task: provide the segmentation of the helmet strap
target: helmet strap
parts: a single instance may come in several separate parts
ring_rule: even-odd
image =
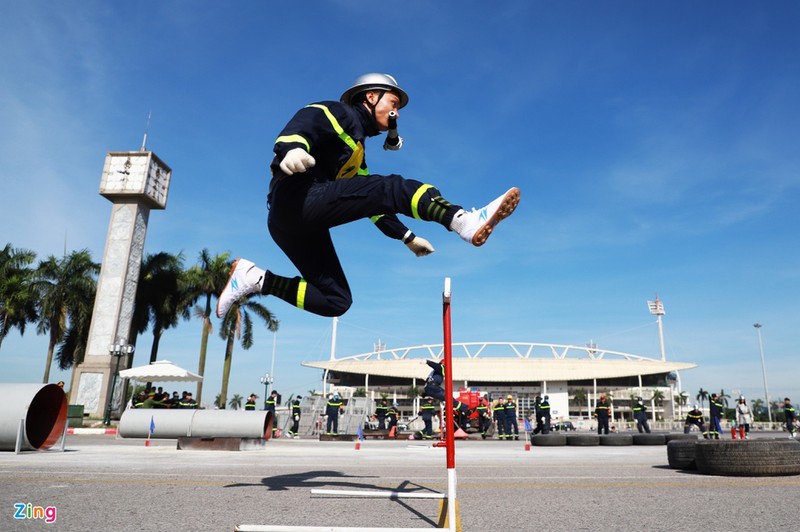
[[[374,119],[377,119],[375,114],[376,110],[376,107],[386,93],[386,90],[377,91],[379,95],[375,103],[375,104],[370,103],[365,94],[364,102],[367,106]]]

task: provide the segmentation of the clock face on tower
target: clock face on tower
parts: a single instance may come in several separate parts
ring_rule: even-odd
[[[162,209],[166,207],[168,189],[171,176],[171,169],[152,152],[144,151],[140,152],[111,152],[107,154],[100,186],[100,194],[113,201],[117,199],[134,199],[141,200],[151,208]]]

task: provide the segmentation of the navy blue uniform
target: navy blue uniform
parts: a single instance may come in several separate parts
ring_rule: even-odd
[[[337,398],[332,398],[327,402],[326,409],[327,422],[326,429],[326,434],[331,435],[338,435],[338,417],[343,408],[342,400]]]
[[[388,238],[410,240],[409,231],[395,215],[401,214],[423,220],[438,222],[447,228],[460,207],[447,202],[433,186],[396,175],[370,175],[364,157],[364,140],[380,133],[374,117],[363,105],[352,105],[331,101],[325,101],[307,106],[298,111],[281,132],[274,145],[275,156],[271,165],[273,178],[270,185],[268,226],[271,236],[299,271],[302,277],[286,278],[267,271],[261,293],[274,295],[297,307],[322,316],[339,316],[345,313],[352,303],[351,291],[330,236],[330,228],[369,217]],[[280,169],[280,163],[288,151],[301,147],[315,159],[315,165],[304,172],[287,176]]]
[[[715,439],[720,439],[720,435],[722,432],[720,421],[723,415],[724,409],[723,404],[719,402],[716,397],[712,397],[709,401],[710,405],[709,409],[710,425],[709,436]]]
[[[436,411],[436,407],[430,399],[424,403],[422,405],[418,413],[422,419],[424,423],[423,437],[426,439],[431,439],[433,434],[432,419]]]
[[[596,406],[595,412],[598,422],[597,432],[599,436],[602,433],[609,435],[609,423],[610,407],[608,403],[605,399],[601,399]]]
[[[643,402],[639,401],[634,406],[632,410],[634,417],[637,422],[637,428],[640,433],[644,432],[649,433],[651,432],[649,426],[647,416],[647,409]]]
[[[517,405],[511,400],[507,400],[504,406],[505,424],[505,432],[507,440],[512,438],[518,441],[519,435],[517,416]]]

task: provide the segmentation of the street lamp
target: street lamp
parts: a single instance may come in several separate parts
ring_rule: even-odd
[[[135,346],[125,343],[120,339],[117,343],[109,346],[109,352],[111,356],[116,357],[116,361],[115,370],[112,379],[111,387],[108,396],[108,402],[106,408],[103,424],[109,427],[111,420],[111,411],[113,398],[116,387],[116,382],[118,374],[120,360],[123,356],[132,354],[135,350]]]
[[[266,400],[269,396],[269,386],[274,382],[274,378],[267,372],[264,376],[260,377],[260,382],[265,385],[265,396],[264,410],[266,410]]]
[[[758,335],[763,378],[765,391],[765,396],[766,404],[768,412],[768,417],[770,425],[772,425],[771,406],[769,400],[769,395],[767,381],[767,376],[766,372],[764,354],[762,337],[761,333],[761,329],[762,325],[756,322],[753,326],[756,328]]]

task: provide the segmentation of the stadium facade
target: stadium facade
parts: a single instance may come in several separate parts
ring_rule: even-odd
[[[697,367],[695,363],[677,362],[586,346],[508,342],[472,343],[454,343],[452,376],[455,390],[467,389],[485,392],[491,401],[512,394],[517,400],[522,415],[528,416],[537,395],[548,395],[554,420],[590,418],[597,400],[602,394],[611,398],[614,420],[631,420],[631,401],[640,395],[648,406],[653,420],[681,419],[685,410],[687,395],[681,393],[679,372]],[[388,397],[413,410],[418,404],[418,398],[430,369],[425,359],[441,360],[444,348],[441,344],[377,350],[372,352],[315,362],[304,362],[303,366],[321,369],[326,392],[339,391],[345,397],[364,394],[372,398]]]

